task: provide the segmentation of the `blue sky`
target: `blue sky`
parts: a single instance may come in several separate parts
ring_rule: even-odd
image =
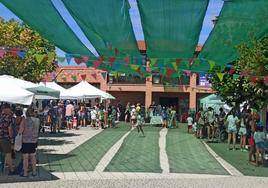
[[[223,0],[210,0],[210,1],[206,15],[203,24],[199,40],[199,44],[204,44],[209,34],[213,27],[213,25],[211,21],[214,16],[218,15],[220,11],[223,4]],[[87,47],[90,50],[95,54],[97,55],[97,52],[88,40],[79,27],[70,15],[62,3],[61,0],[51,0],[62,16],[68,24],[73,31],[74,31],[79,38]],[[136,0],[129,0],[130,6],[131,6],[130,11],[130,15],[133,26],[134,32],[137,40],[144,40],[144,37],[140,20],[140,17],[139,12],[137,6]],[[21,20],[19,18],[10,11],[3,5],[0,2],[0,17],[2,17],[7,20],[11,19],[12,18],[19,20]],[[64,52],[59,49],[57,49],[57,54],[60,56],[64,56]],[[74,65],[73,61],[71,64]]]

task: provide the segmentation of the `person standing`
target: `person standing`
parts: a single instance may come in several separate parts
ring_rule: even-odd
[[[10,105],[6,104],[4,104],[0,114],[0,151],[4,153],[5,155],[5,160],[8,166],[9,170],[9,175],[13,175],[14,173],[14,168],[13,168],[11,155],[12,149],[11,145],[13,144],[13,140],[12,137],[13,137],[12,133],[12,129],[11,125],[12,123],[13,113],[11,110]]]
[[[131,109],[130,106],[130,102],[128,102],[126,106],[125,113],[125,121],[126,123],[129,122],[130,117],[130,113]]]
[[[72,121],[72,117],[74,114],[74,108],[73,104],[69,101],[67,101],[67,104],[65,112],[65,116],[67,123],[67,127],[69,130],[73,128]]]
[[[206,112],[206,117],[208,121],[207,131],[208,137],[208,139],[213,139],[215,134],[214,131],[215,130],[214,127],[215,119],[215,115],[212,107],[209,107],[207,113]]]
[[[51,118],[51,122],[50,127],[51,132],[49,133],[56,133],[56,129],[58,121],[58,107],[55,102],[56,101],[52,101],[51,106],[49,112],[49,114]]]
[[[240,135],[240,150],[242,151],[246,151],[245,147],[246,143],[246,139],[247,133],[245,122],[246,120],[244,119],[246,119],[244,115],[241,117],[240,124],[240,126],[238,134]]]
[[[29,157],[31,159],[32,171],[32,176],[36,176],[37,175],[36,164],[36,152],[38,137],[39,128],[40,124],[40,119],[36,118],[34,112],[32,108],[29,108],[26,113],[26,119],[24,119],[20,127],[19,134],[22,134],[22,146],[21,150],[23,157],[23,173],[19,175],[23,177],[28,177],[28,176]]]
[[[237,116],[236,115],[234,110],[232,110],[230,114],[230,115],[227,116],[226,124],[227,124],[228,140],[228,149],[231,150],[232,148],[230,148],[231,140],[233,141],[233,149],[235,150],[236,138],[237,129],[236,125],[238,122],[239,121]]]
[[[85,105],[86,104],[82,103],[80,104],[80,108],[78,112],[80,122],[80,126],[82,127],[86,127],[86,110]]]
[[[187,128],[188,126],[187,133],[189,134],[193,127],[193,121],[194,121],[191,114],[189,114],[189,116],[187,118],[187,126],[188,124]]]
[[[140,104],[138,102],[136,109],[135,114],[136,112],[136,118],[137,122],[136,120],[136,126],[139,134],[140,131],[144,137],[145,136],[144,133],[142,126],[142,123],[141,110]]]
[[[57,117],[58,122],[57,123],[57,128],[59,134],[62,126],[62,122],[64,114],[63,115],[64,111],[64,106],[62,102],[59,102],[58,105],[58,114],[57,112],[58,116],[58,119]]]

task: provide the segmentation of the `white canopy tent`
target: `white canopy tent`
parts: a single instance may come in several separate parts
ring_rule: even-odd
[[[69,91],[63,96],[60,97],[64,98],[73,97],[79,99],[93,98],[97,98],[99,97],[102,99],[116,99],[112,95],[101,90],[93,86],[87,82],[85,81],[81,81],[80,83],[66,90]]]
[[[30,105],[32,102],[34,97],[34,93],[28,91],[22,88],[10,81],[10,80],[3,77],[0,77],[0,89],[1,87],[0,94],[0,101],[3,102],[7,102],[17,104]]]
[[[60,91],[60,99],[75,99],[75,97],[71,96],[71,93],[66,89],[59,85],[55,82],[40,82],[39,85],[48,87],[49,88]]]
[[[29,90],[33,93],[35,94],[34,97],[36,99],[55,99],[59,98],[59,91],[57,90],[51,89],[47,87],[43,86],[41,86],[38,84],[33,83],[31,82],[16,78],[12,76],[6,75],[2,75],[1,74],[0,79],[4,79],[8,82],[16,85],[24,89]]]

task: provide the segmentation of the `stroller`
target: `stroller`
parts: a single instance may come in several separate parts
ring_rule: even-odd
[[[226,130],[226,126],[225,128],[224,124],[223,124],[219,125],[219,126],[215,133],[215,137],[219,142],[223,142],[227,139],[228,135]]]

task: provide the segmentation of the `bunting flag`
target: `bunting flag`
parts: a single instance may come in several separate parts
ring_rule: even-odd
[[[213,61],[209,60],[208,62],[210,66],[210,70],[212,70],[214,67],[216,63]]]
[[[171,68],[166,68],[166,76],[169,77],[174,73],[174,70]]]
[[[157,58],[151,58],[150,61],[150,65],[153,66],[156,64],[157,60]]]
[[[96,73],[92,73],[91,75],[96,81],[97,77],[97,74]]]
[[[46,55],[42,54],[36,54],[35,57],[38,63],[40,64],[42,62]]]
[[[124,60],[125,64],[128,65],[130,61],[129,58],[130,57],[125,57]]]
[[[229,74],[234,74],[235,73],[235,69],[233,68],[232,67],[229,71]]]
[[[13,57],[17,57],[17,52],[21,50],[17,48],[11,48],[10,52]]]
[[[62,63],[66,60],[65,59],[64,57],[57,57],[57,61],[58,61]]]
[[[72,75],[71,78],[74,79],[72,80],[76,82],[77,80],[77,76],[76,75]]]
[[[250,76],[250,81],[253,83],[257,83],[255,82],[259,79],[258,78],[257,76]]]
[[[54,59],[54,52],[48,52],[47,56],[47,60],[48,62],[52,62]]]
[[[81,77],[81,78],[83,81],[86,80],[86,74],[82,74]]]
[[[233,74],[233,79],[237,79],[241,76],[240,75],[236,74]]]
[[[178,71],[178,67],[177,62],[175,62],[171,63],[171,64],[175,71]]]
[[[102,63],[102,62],[98,60],[93,62],[94,68],[98,69]]]
[[[130,68],[135,71],[137,71],[139,67],[139,65],[131,64],[130,63]]]
[[[72,57],[70,54],[65,54],[65,57],[68,64],[70,64]]]
[[[24,51],[18,51],[17,54],[20,58],[24,59],[26,56],[26,52]],[[1,54],[0,56],[1,58]]]
[[[108,79],[107,78],[107,72],[101,72],[101,75],[104,80]]]
[[[112,66],[116,59],[115,57],[109,57],[110,66]]]
[[[0,58],[3,58],[5,54],[5,50],[1,48],[0,49]]]
[[[190,70],[184,70],[183,72],[185,75],[190,76],[191,72]]]
[[[176,65],[179,66],[181,62],[181,59],[177,58],[176,61]]]
[[[220,81],[222,81],[224,76],[224,73],[216,73]]]
[[[74,58],[75,63],[78,65],[80,65],[82,61],[82,59],[80,58]]]

